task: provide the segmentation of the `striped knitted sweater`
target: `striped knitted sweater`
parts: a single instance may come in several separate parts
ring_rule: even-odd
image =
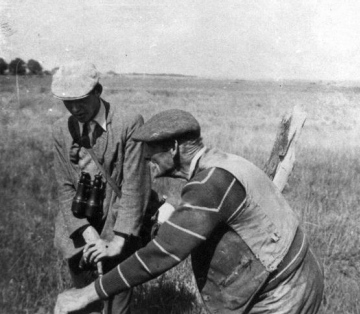
[[[146,246],[138,251],[111,271],[95,282],[95,287],[100,298],[104,299],[129,288],[138,285],[156,277],[173,267],[186,258],[191,252],[196,253],[197,248],[206,241],[210,241],[214,234],[214,230],[221,225],[225,225],[235,212],[241,210],[246,195],[243,186],[227,171],[217,168],[210,168],[198,172],[184,187],[181,196],[181,203],[168,221],[163,224],[159,230],[157,237]]]

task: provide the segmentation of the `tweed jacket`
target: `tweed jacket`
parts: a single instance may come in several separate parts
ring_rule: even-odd
[[[111,240],[116,232],[123,234],[138,236],[150,191],[150,174],[144,159],[142,144],[131,140],[132,133],[143,124],[143,116],[124,113],[119,106],[112,105],[102,100],[106,111],[106,132],[99,127],[97,130],[99,134],[93,146],[93,150],[99,161],[121,190],[122,195],[119,199],[108,183],[106,187],[106,194],[103,204],[103,213],[99,232],[102,239]],[[79,252],[85,243],[79,231],[90,223],[85,219],[79,219],[74,217],[71,211],[72,200],[75,195],[81,170],[77,160],[74,156],[74,149],[81,149],[79,123],[73,116],[67,115],[56,122],[53,128],[54,152],[54,166],[58,188],[58,205],[59,209],[55,223],[55,247],[59,249],[65,258],[69,258]]]

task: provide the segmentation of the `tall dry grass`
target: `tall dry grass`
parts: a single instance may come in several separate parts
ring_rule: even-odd
[[[204,141],[210,146],[216,146],[229,152],[241,154],[261,167],[265,162],[270,152],[281,115],[295,105],[302,105],[308,113],[308,118],[297,148],[297,163],[284,194],[298,214],[314,248],[320,256],[325,268],[326,288],[321,313],[360,313],[360,255],[358,247],[360,236],[359,191],[360,174],[358,136],[360,132],[359,92],[358,88],[331,82],[267,82],[221,81],[193,78],[136,76],[117,76],[103,79],[105,99],[128,110],[142,113],[146,119],[158,111],[171,108],[180,108],[192,112],[199,120],[203,129]],[[50,126],[65,112],[63,106],[50,95],[50,77],[22,77],[19,81],[19,99],[13,77],[0,77],[1,82],[0,131],[0,186],[0,313],[51,313],[56,294],[71,285],[65,264],[53,247],[53,222],[56,212],[56,189],[52,164]],[[192,281],[190,264],[188,259],[163,276],[135,289],[133,307],[135,313],[202,313],[203,309],[197,301],[195,288]],[[171,179],[155,181],[155,187],[160,193],[168,195],[171,202],[177,203],[182,183]]]

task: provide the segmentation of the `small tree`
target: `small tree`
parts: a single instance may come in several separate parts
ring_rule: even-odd
[[[42,73],[42,67],[38,61],[31,59],[30,59],[27,64],[27,66],[31,74],[33,74],[37,75]]]
[[[0,75],[4,75],[5,71],[8,69],[8,65],[4,59],[2,58],[0,58]]]
[[[19,75],[24,75],[26,72],[26,64],[22,59],[18,58],[17,58],[13,60],[12,60],[9,65],[9,70],[10,74],[14,75],[18,74]]]

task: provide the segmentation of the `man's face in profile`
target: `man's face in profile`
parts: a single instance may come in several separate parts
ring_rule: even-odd
[[[167,177],[165,176],[171,177],[171,175],[175,169],[175,165],[171,151],[173,149],[168,145],[164,145],[160,143],[145,143],[145,159],[150,162],[151,172],[152,177],[154,178],[163,177]]]

